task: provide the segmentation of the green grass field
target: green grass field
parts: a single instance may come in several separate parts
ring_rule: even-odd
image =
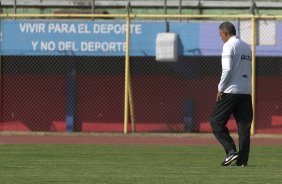
[[[222,184],[239,183],[259,183],[268,184],[282,183],[282,146],[252,146],[250,157],[249,167],[244,168],[238,167],[224,167],[220,166],[220,162],[224,159],[224,154],[222,149],[219,145],[207,146],[172,146],[120,145],[0,145],[0,184],[21,184],[62,183],[67,184],[71,183],[96,184],[166,184],[210,183]]]

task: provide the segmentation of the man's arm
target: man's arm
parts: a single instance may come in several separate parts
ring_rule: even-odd
[[[232,48],[228,45],[225,44],[223,47],[221,63],[222,63],[222,72],[220,81],[218,87],[218,92],[224,92],[225,88],[226,90],[226,85],[227,85],[232,75],[232,67],[233,63],[232,59],[233,57],[233,53]]]

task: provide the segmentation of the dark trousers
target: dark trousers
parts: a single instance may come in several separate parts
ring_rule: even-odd
[[[249,155],[250,147],[250,131],[252,119],[253,118],[252,99],[251,95],[247,94],[231,94],[223,93],[220,101],[216,102],[215,107],[211,115],[211,124],[213,133],[219,142],[221,143],[227,154],[232,151],[236,151],[236,146],[231,136],[226,125],[232,113],[237,123],[238,130],[239,142],[239,156],[237,160],[237,163],[247,164]]]

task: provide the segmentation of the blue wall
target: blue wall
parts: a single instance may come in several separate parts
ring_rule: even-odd
[[[2,20],[2,40],[1,55],[65,55],[71,52],[72,55],[91,56],[124,56],[125,48],[125,31],[126,25],[124,21],[102,20],[104,21],[66,20]],[[218,27],[221,22],[218,21],[200,22],[170,21],[168,25],[163,21],[132,21],[131,30],[130,56],[155,56],[156,37],[158,33],[168,31],[178,33],[180,43],[179,50],[180,55],[189,56],[220,56],[223,44],[219,36]],[[257,56],[282,56],[282,24],[277,23],[276,46],[257,46],[256,51]],[[238,31],[238,22],[235,21],[234,24]]]

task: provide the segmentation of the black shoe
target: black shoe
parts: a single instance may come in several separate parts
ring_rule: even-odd
[[[225,159],[221,164],[221,166],[226,166],[230,165],[232,161],[236,160],[238,157],[238,155],[235,151],[234,153],[228,154]]]
[[[231,166],[243,167],[247,167],[248,164],[236,163],[232,164]]]

